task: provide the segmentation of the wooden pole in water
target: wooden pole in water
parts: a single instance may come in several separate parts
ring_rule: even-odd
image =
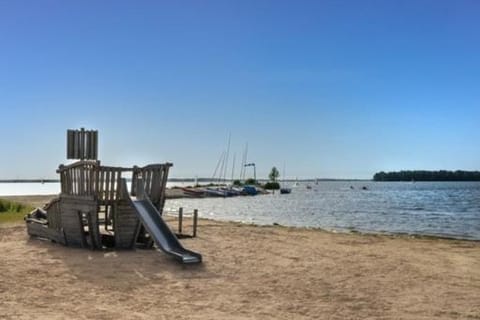
[[[183,207],[180,207],[179,210],[178,231],[180,235],[182,232],[183,216]]]
[[[198,213],[198,209],[194,209],[193,216],[193,237],[196,237],[197,233],[197,227]]]

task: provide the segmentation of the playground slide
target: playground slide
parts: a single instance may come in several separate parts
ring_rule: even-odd
[[[132,203],[137,215],[150,235],[161,250],[177,259],[181,262],[186,264],[195,263],[200,263],[203,257],[199,254],[184,248],[165,222],[160,215],[157,209],[156,209],[148,198],[139,200],[132,198]]]

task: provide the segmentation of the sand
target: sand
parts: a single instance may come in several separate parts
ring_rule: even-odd
[[[186,247],[202,253],[205,263],[194,266],[183,266],[162,253],[152,250],[120,251],[94,251],[68,248],[45,241],[29,239],[23,225],[0,225],[0,319],[453,319],[480,319],[480,242],[437,239],[351,234],[338,234],[324,231],[276,226],[266,227],[201,220],[198,238],[181,240]]]

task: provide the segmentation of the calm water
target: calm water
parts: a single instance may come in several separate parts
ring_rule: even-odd
[[[291,194],[285,195],[280,194],[252,197],[167,200],[166,210],[175,210],[179,207],[184,207],[188,212],[198,207],[200,216],[222,220],[230,220],[260,224],[268,224],[277,223],[289,226],[319,227],[331,230],[355,230],[364,232],[401,233],[431,235],[480,240],[480,182],[420,182],[414,183],[392,182],[320,182],[308,191],[305,184],[294,188]],[[367,186],[369,190],[361,190],[361,186]]]

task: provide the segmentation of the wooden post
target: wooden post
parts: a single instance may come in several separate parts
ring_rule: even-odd
[[[98,131],[93,131],[92,149],[92,159],[98,159]]]
[[[198,209],[194,209],[193,216],[193,237],[196,237],[197,233],[197,227],[198,213]]]
[[[86,138],[85,136],[85,132],[84,128],[81,128],[79,134],[80,143],[79,144],[79,158],[80,160],[84,160],[86,158],[85,155],[85,142]]]
[[[73,157],[74,155],[74,139],[75,141],[74,133],[75,135],[74,130],[67,130],[67,159],[69,159]]]
[[[180,207],[179,209],[178,226],[178,230],[179,234],[182,234],[183,215],[183,207]]]

